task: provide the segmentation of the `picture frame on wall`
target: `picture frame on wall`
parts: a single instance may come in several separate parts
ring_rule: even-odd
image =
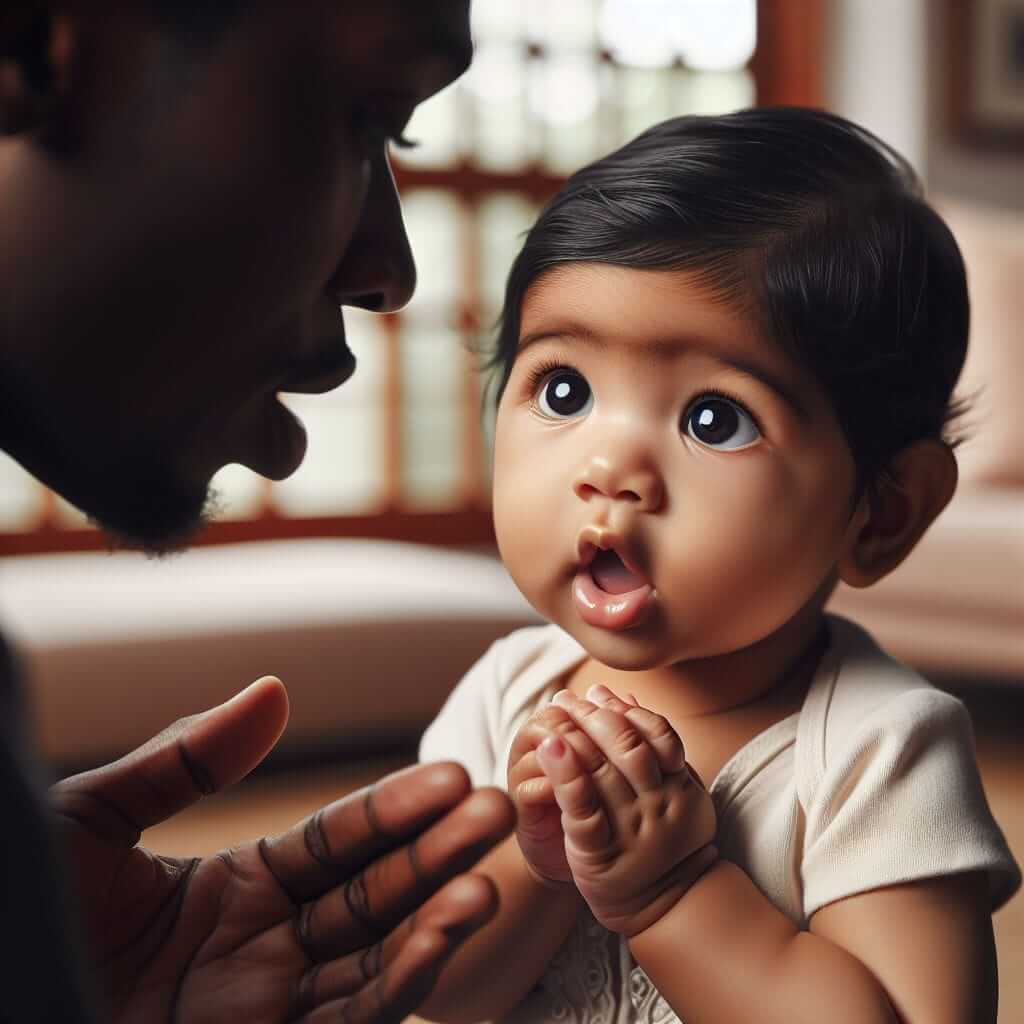
[[[948,0],[948,41],[951,126],[959,141],[972,146],[1024,149],[1024,0]]]

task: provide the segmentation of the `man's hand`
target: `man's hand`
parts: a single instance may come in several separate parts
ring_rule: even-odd
[[[411,767],[320,810],[284,834],[191,860],[157,856],[136,845],[142,831],[199,799],[244,777],[273,748],[288,718],[287,696],[280,681],[267,676],[222,706],[178,722],[120,761],[58,783],[51,795],[77,877],[92,959],[97,966],[111,1015],[119,1022],[224,1022],[274,1024],[295,1021],[399,1021],[420,1005],[452,951],[496,912],[496,893],[489,879],[464,872],[512,829],[514,813],[506,796],[494,789],[472,792],[464,769],[452,763]]]
[[[566,858],[575,884],[597,920],[607,928],[631,938],[655,922],[674,905],[715,858],[716,815],[711,798],[687,765],[682,740],[665,718],[635,704],[626,704],[604,686],[593,686],[583,701],[564,689],[553,699],[588,739],[590,747],[572,734],[552,734],[537,747],[537,763],[551,782],[564,829]]]

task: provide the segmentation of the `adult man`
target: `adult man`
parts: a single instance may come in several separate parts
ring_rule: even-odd
[[[240,462],[274,479],[289,475],[303,459],[305,432],[276,396],[283,391],[322,392],[341,384],[353,371],[338,306],[395,309],[412,294],[414,271],[385,151],[419,102],[459,75],[469,61],[468,0],[311,0],[301,5],[150,1],[116,7],[71,1],[15,5],[0,16],[0,354],[0,446],[116,536],[156,552],[180,544],[202,521],[210,477],[227,462]],[[465,773],[453,764],[414,769],[353,800],[329,806],[289,833],[199,861],[168,861],[135,847],[142,829],[247,773],[275,743],[288,715],[282,684],[266,678],[221,707],[176,725],[121,762],[55,786],[54,799],[84,909],[90,965],[86,980],[118,1020],[390,1020],[411,1012],[454,947],[494,913],[495,895],[489,880],[463,873],[512,826],[508,800],[497,791],[470,792]],[[2,1021],[91,1019],[80,990],[58,881],[39,808],[34,805],[10,709],[3,708],[0,797],[4,817],[3,918],[6,931],[0,1015]],[[0,651],[0,698],[8,705],[11,671]]]

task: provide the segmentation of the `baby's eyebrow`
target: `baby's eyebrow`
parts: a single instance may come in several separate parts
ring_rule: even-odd
[[[789,383],[780,379],[778,375],[758,363],[722,353],[715,346],[697,336],[682,338],[666,338],[652,339],[644,342],[644,348],[659,358],[670,358],[686,351],[701,351],[729,367],[757,381],[778,395],[801,420],[808,421],[810,417],[810,410],[805,400]],[[582,327],[575,327],[571,329],[541,330],[524,335],[519,341],[516,354],[517,359],[530,346],[545,341],[558,341],[564,344],[577,344],[600,350],[607,350],[615,344],[602,336]]]

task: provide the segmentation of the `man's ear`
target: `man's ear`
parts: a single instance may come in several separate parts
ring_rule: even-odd
[[[69,14],[55,12],[48,3],[14,3],[13,9],[0,11],[0,135],[34,132],[49,136],[53,134],[55,115],[66,92],[77,47],[77,29],[75,21]]]
[[[876,582],[898,566],[910,552],[953,495],[957,481],[957,464],[950,447],[939,439],[924,439],[912,443],[897,454],[876,486],[863,495],[851,521],[847,547],[838,565],[840,579],[852,587],[866,587]]]

